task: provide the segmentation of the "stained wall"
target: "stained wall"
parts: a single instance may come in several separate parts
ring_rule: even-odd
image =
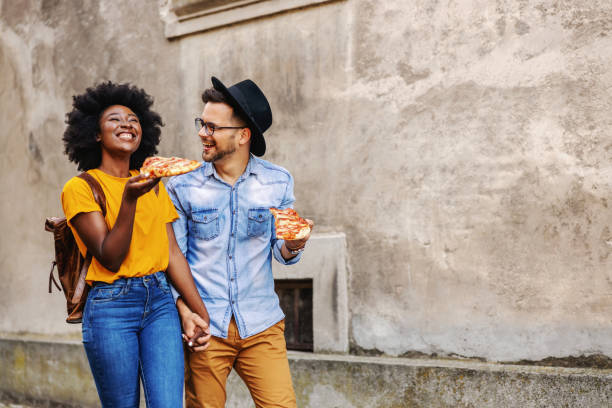
[[[115,1],[87,2],[79,9],[64,1],[0,1],[0,137],[3,143],[0,178],[3,195],[0,214],[5,233],[0,236],[1,332],[78,333],[62,324],[62,299],[45,294],[52,241],[42,230],[44,216],[60,213],[59,190],[76,169],[62,155],[61,136],[71,96],[99,80],[133,81],[151,93],[166,123],[160,153],[198,158],[200,149],[191,124],[202,108],[199,96],[214,74],[230,85],[249,76],[261,86],[273,106],[274,124],[267,134],[268,150],[264,158],[286,167],[296,177],[296,209],[316,221],[318,232],[346,232],[348,268],[349,336],[352,353],[407,355],[419,353],[510,361],[600,353],[612,356],[611,192],[612,124],[610,117],[612,42],[612,7],[608,1],[402,1],[346,0],[308,7],[167,40],[159,7]]]

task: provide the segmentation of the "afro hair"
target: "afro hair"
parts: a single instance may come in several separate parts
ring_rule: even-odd
[[[161,127],[163,123],[159,114],[150,109],[153,103],[153,98],[142,89],[128,83],[118,84],[108,81],[87,89],[84,94],[73,96],[73,109],[67,115],[67,127],[63,136],[65,151],[71,161],[77,164],[79,170],[84,171],[99,167],[101,162],[101,147],[96,138],[100,132],[99,121],[102,114],[106,108],[115,105],[120,105],[128,107],[138,116],[142,130],[142,136],[140,146],[130,157],[130,169],[139,169],[146,158],[157,153],[157,146],[160,141]]]

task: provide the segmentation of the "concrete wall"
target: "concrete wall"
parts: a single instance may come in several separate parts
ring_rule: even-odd
[[[361,407],[400,408],[489,408],[512,407],[529,408],[570,407],[609,407],[612,403],[612,370],[598,370],[585,368],[534,367],[506,365],[470,361],[418,360],[399,358],[340,356],[290,352],[288,356],[296,393],[297,405],[302,408],[357,408]],[[28,403],[42,407],[99,407],[92,378],[87,374],[88,366],[83,349],[79,342],[49,341],[38,339],[8,338],[0,336],[0,366],[4,367],[4,375],[0,377],[0,408],[3,402]],[[234,371],[228,379],[228,394],[226,406],[234,408],[252,408],[253,403],[247,388]],[[141,395],[141,408],[144,399]]]
[[[10,332],[79,333],[80,327],[69,327],[64,323],[65,303],[61,294],[47,295],[47,278],[53,254],[51,234],[43,231],[44,217],[62,214],[59,196],[63,184],[76,173],[76,168],[63,153],[62,137],[66,112],[71,108],[72,96],[103,80],[130,81],[145,89],[157,99],[154,106],[161,114],[167,124],[160,150],[168,154],[174,150],[172,143],[176,140],[176,117],[181,105],[178,89],[180,75],[175,63],[178,57],[178,45],[165,40],[157,6],[143,7],[143,2],[95,1],[0,0],[0,145],[0,190],[2,194],[0,205],[0,219],[5,231],[0,236],[0,291],[4,294],[0,299],[0,331]]]
[[[199,95],[213,74],[230,84],[249,76],[259,83],[270,99],[274,114],[265,158],[289,168],[296,178],[297,209],[317,222],[318,231],[345,231],[349,272],[349,338],[353,352],[398,355],[415,352],[479,357],[490,360],[515,360],[599,353],[612,357],[612,243],[610,198],[612,190],[610,97],[612,86],[612,4],[607,1],[407,1],[344,0],[270,16],[167,41],[158,8],[138,2],[85,1],[80,9],[65,1],[0,1],[0,142],[3,146],[0,163],[1,219],[5,232],[0,238],[0,332],[76,333],[62,323],[62,298],[46,296],[46,275],[51,254],[51,237],[42,232],[44,216],[59,213],[59,190],[75,171],[62,154],[63,117],[70,105],[70,96],[101,79],[136,82],[156,97],[156,106],[167,123],[160,153],[199,157],[199,149],[191,122],[201,109]]]

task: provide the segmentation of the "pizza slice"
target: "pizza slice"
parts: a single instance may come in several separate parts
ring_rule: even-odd
[[[277,239],[290,240],[304,239],[310,231],[310,227],[307,221],[299,216],[297,212],[290,208],[284,209],[270,208],[269,210],[273,214],[275,221],[276,235]]]
[[[192,160],[175,157],[165,158],[167,157],[154,156],[146,159],[143,164],[140,170],[140,174],[149,174],[149,178],[169,177],[186,173],[194,170],[200,167],[202,163]]]

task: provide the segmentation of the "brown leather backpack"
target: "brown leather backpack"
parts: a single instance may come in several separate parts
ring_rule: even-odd
[[[49,293],[52,293],[52,282],[59,290],[63,290],[67,303],[67,323],[81,323],[83,311],[87,297],[88,289],[85,279],[92,256],[89,252],[84,258],[80,252],[72,232],[65,217],[50,217],[45,220],[45,230],[53,233],[55,246],[55,259],[52,263],[49,279]],[[86,181],[92,190],[95,200],[99,205],[102,211],[102,215],[106,216],[106,197],[98,181],[88,173],[84,172],[78,176]],[[61,288],[53,274],[53,270],[56,265]]]

